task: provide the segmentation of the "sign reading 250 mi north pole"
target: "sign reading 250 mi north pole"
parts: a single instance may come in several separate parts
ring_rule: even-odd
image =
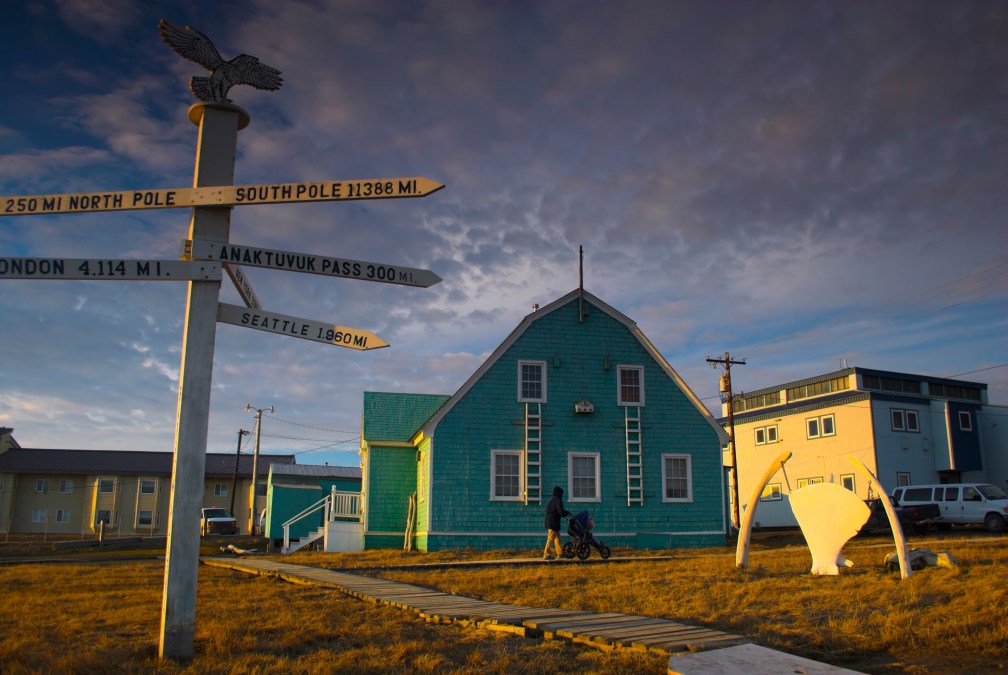
[[[23,196],[0,196],[0,216],[8,216],[196,207],[232,206],[241,205],[424,197],[443,188],[443,184],[424,177],[406,177],[357,180],[203,187]]]

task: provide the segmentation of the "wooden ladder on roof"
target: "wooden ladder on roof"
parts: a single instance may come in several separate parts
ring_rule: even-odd
[[[542,437],[541,403],[525,403],[525,412],[525,504],[541,504],[542,500]]]
[[[626,463],[627,469],[627,493],[628,507],[636,504],[643,505],[643,477],[641,412],[639,406],[626,406],[625,411]]]

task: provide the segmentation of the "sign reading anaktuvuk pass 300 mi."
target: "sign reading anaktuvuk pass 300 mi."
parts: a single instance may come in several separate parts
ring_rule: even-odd
[[[163,189],[0,197],[0,216],[7,216],[175,208],[226,206],[285,203],[423,197],[443,188],[443,184],[424,177],[405,177],[362,180],[344,180],[336,181]]]

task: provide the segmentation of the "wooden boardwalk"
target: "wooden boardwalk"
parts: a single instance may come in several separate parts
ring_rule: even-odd
[[[256,574],[277,576],[291,582],[325,585],[365,601],[413,611],[425,620],[440,623],[451,623],[509,632],[529,637],[569,640],[602,649],[631,648],[657,651],[671,655],[749,643],[745,637],[657,618],[616,613],[597,613],[517,606],[468,598],[409,584],[255,557],[203,557],[203,564]]]

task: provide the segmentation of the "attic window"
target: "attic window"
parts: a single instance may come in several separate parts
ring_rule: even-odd
[[[518,402],[546,402],[546,361],[518,361]]]
[[[639,366],[626,366],[622,365],[617,367],[618,375],[618,405],[639,406],[644,404],[644,388],[643,367]]]

